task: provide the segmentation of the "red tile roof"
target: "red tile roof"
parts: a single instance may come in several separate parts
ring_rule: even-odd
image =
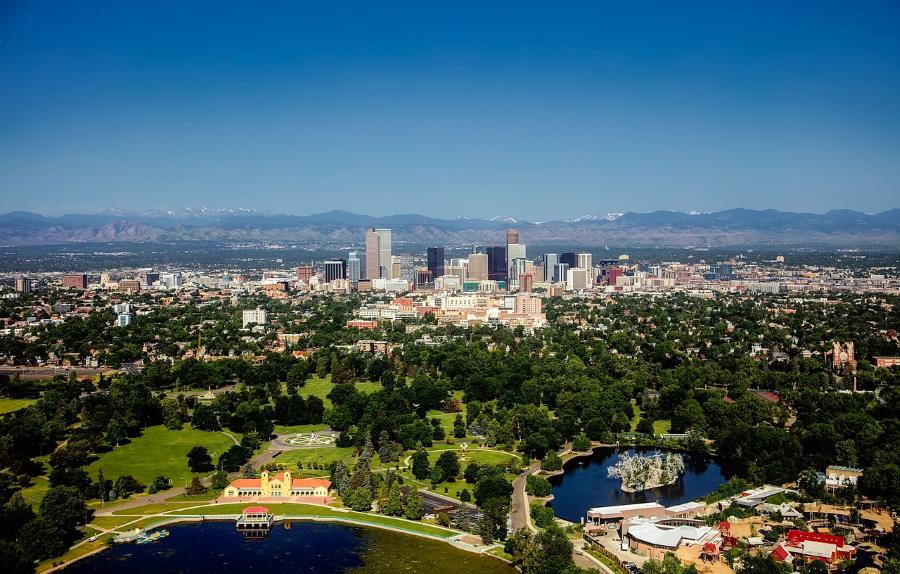
[[[268,514],[268,508],[260,506],[251,506],[253,507],[248,507],[243,510],[243,514]]]

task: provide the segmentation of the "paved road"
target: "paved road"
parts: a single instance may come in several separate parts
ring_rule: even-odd
[[[535,462],[530,465],[528,469],[514,479],[513,484],[514,491],[513,491],[510,515],[510,528],[513,533],[521,529],[526,528],[532,531],[537,531],[530,521],[530,510],[526,491],[525,490],[526,476],[534,473],[540,470],[540,462]]]

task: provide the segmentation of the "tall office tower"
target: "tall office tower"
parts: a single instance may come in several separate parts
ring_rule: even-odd
[[[378,234],[374,228],[367,231],[365,240],[366,252],[365,279],[376,279],[381,277],[379,266],[380,266],[380,239]]]
[[[548,282],[555,281],[554,276],[556,266],[559,262],[559,255],[556,253],[545,253],[543,257],[543,268],[544,272],[543,281]]]
[[[526,246],[523,244],[514,243],[506,245],[507,266],[509,278],[511,282],[517,281],[518,277],[518,273],[512,270],[513,262],[517,259],[525,259],[526,255]]]
[[[337,279],[346,279],[347,264],[346,260],[341,259],[339,260],[329,260],[324,262],[324,272],[325,282],[328,283]]]
[[[487,254],[481,253],[474,253],[469,255],[468,272],[468,278],[472,280],[477,280],[479,281],[488,279],[488,258]]]
[[[559,263],[554,266],[553,278],[553,282],[566,282],[568,273],[569,265],[565,263]]]
[[[387,228],[379,228],[374,230],[378,237],[379,267],[382,272],[381,278],[390,279],[398,277],[393,274],[392,261],[392,247],[391,230]]]
[[[309,265],[297,266],[297,279],[303,282],[308,285],[310,281],[315,274],[314,266]]]
[[[518,230],[512,229],[508,229],[506,232],[506,241],[507,245],[514,244],[519,244],[519,234]]]
[[[32,280],[24,275],[21,275],[16,278],[16,282],[15,287],[16,291],[22,293],[28,293],[32,292]]]
[[[416,286],[424,285],[428,285],[433,283],[434,279],[430,270],[426,268],[419,268],[416,273],[417,277]]]
[[[577,254],[573,252],[565,252],[560,254],[559,259],[559,263],[564,263],[570,268],[577,267]]]
[[[589,253],[577,253],[577,267],[587,270],[589,274],[592,267],[592,255]]]
[[[87,274],[70,273],[65,275],[64,276],[62,282],[64,288],[87,289],[88,283]]]
[[[445,251],[443,247],[429,247],[427,250],[427,267],[432,273],[432,277],[436,278],[444,275],[445,263]]]
[[[405,253],[394,259],[399,259],[399,269],[396,269],[397,273],[393,275],[394,279],[399,278],[408,281],[414,288],[417,284],[417,277],[413,255],[409,253]]]
[[[357,251],[351,251],[348,253],[347,268],[347,278],[354,284],[358,284],[361,277],[361,263]]]
[[[506,255],[506,250],[505,246],[488,246],[486,250],[488,261],[488,279],[491,280],[507,282],[508,274],[508,269]]]

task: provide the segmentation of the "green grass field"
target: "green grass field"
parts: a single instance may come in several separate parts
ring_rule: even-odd
[[[172,480],[176,486],[182,486],[195,475],[188,469],[186,454],[194,446],[205,446],[211,453],[221,454],[233,445],[231,439],[222,433],[194,430],[188,425],[177,431],[168,430],[163,425],[146,428],[141,436],[136,438],[127,444],[100,455],[99,459],[91,463],[86,469],[93,479],[101,468],[107,478],[112,480],[121,475],[130,474],[147,486],[157,476],[162,475]],[[217,461],[217,456],[213,456],[213,462]]]
[[[308,424],[304,425],[276,425],[274,430],[275,434],[280,435],[302,433],[306,433],[324,430],[326,425],[322,424]]]
[[[653,424],[654,434],[658,435],[668,433],[671,427],[671,420],[655,420]],[[640,406],[634,405],[634,409],[635,415],[631,422],[631,432],[636,432],[637,426],[641,416],[641,411]]]
[[[323,378],[313,375],[308,379],[303,387],[301,387],[299,392],[302,397],[317,396],[322,400],[326,408],[331,408],[331,403],[327,396],[333,387],[330,375]],[[358,381],[354,383],[359,391],[367,393],[373,392],[382,388],[381,383],[374,383],[370,381]]]
[[[37,402],[37,399],[24,399],[0,398],[0,415],[15,411],[31,405]]]
[[[24,499],[36,509],[40,504],[49,489],[49,481],[43,476],[39,476],[32,479],[32,485],[21,490],[21,493]]]

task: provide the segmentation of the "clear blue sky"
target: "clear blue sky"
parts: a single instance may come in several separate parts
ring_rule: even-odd
[[[559,1],[264,2],[4,0],[0,10],[0,211],[24,209],[53,214],[109,208],[242,207],[303,214],[339,208],[376,215],[413,211],[433,216],[513,216],[539,220],[611,211],[706,210],[742,207],[821,212],[835,207],[877,211],[900,206],[900,3],[893,1]]]

